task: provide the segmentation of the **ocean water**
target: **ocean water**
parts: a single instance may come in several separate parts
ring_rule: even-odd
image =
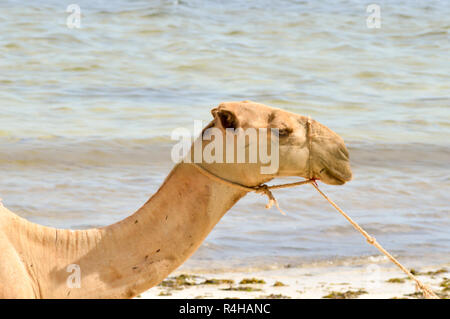
[[[66,5],[56,0],[29,1],[3,0],[0,4],[0,196],[9,209],[33,222],[61,228],[86,228],[110,224],[130,215],[156,191],[173,166],[170,157],[172,130],[179,127],[192,128],[194,120],[210,121],[210,109],[223,101],[252,100],[312,117],[331,128],[347,141],[355,180],[341,187],[323,185],[322,189],[395,256],[429,264],[450,262],[450,211],[449,207],[450,175],[450,64],[449,53],[450,1],[376,1],[381,7],[381,28],[370,28],[366,25],[368,1],[267,1],[213,1],[73,0],[81,9],[81,28],[68,28]],[[276,191],[275,195],[288,215],[283,217],[276,209],[265,210],[266,198],[250,193],[227,213],[185,267],[199,267],[213,264],[217,267],[279,265],[363,258],[379,254],[360,235],[309,186]]]

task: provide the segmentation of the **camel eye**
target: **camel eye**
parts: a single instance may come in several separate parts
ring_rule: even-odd
[[[289,136],[292,132],[293,130],[290,128],[282,128],[280,129],[279,130],[279,135],[280,137],[284,137]]]

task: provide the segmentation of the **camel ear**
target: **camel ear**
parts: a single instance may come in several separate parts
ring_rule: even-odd
[[[231,111],[222,109],[223,110],[216,110],[215,116],[216,115],[220,120],[221,124],[224,129],[231,128],[235,129],[239,126],[239,122],[235,114]]]

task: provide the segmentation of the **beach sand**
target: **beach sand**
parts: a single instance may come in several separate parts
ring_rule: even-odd
[[[367,298],[371,299],[412,298],[423,298],[422,294],[415,289],[415,283],[411,280],[400,270],[393,265],[368,264],[347,266],[289,267],[276,269],[235,271],[220,272],[214,271],[176,271],[161,284],[141,294],[137,298],[151,299],[156,298],[179,298],[183,299],[204,298],[229,298],[252,299],[267,298],[272,299],[281,298],[304,299],[331,298]],[[442,298],[448,298],[449,290],[450,264],[425,267],[414,270],[418,279],[430,287]]]

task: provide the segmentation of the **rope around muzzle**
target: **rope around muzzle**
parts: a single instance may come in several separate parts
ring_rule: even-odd
[[[270,190],[277,189],[286,188],[304,185],[309,183],[313,183],[315,180],[313,179],[297,182],[283,184],[273,185],[262,184],[254,187],[248,186],[233,182],[218,176],[210,172],[204,168],[197,164],[193,163],[193,166],[198,169],[201,173],[214,180],[220,183],[234,187],[249,192],[253,192],[268,196],[268,202],[265,207],[269,210],[274,204],[282,215],[287,215],[279,206],[277,201]]]
[[[342,215],[350,222],[352,226],[362,234],[366,239],[368,243],[374,246],[396,265],[416,283],[416,288],[420,289],[426,299],[440,299],[429,287],[425,285],[418,279],[405,267],[399,262],[387,251],[378,243],[374,237],[369,235],[366,231],[348,216],[342,209],[320,190],[314,178],[311,178],[307,180],[298,182],[274,185],[263,184],[252,187],[247,186],[227,180],[212,173],[197,164],[192,165],[199,170],[203,174],[210,178],[223,184],[244,190],[248,192],[253,192],[268,196],[268,202],[266,206],[267,209],[271,208],[274,204],[283,215],[286,215],[281,209],[271,191],[273,189],[278,189],[287,188],[309,184],[310,184]]]

